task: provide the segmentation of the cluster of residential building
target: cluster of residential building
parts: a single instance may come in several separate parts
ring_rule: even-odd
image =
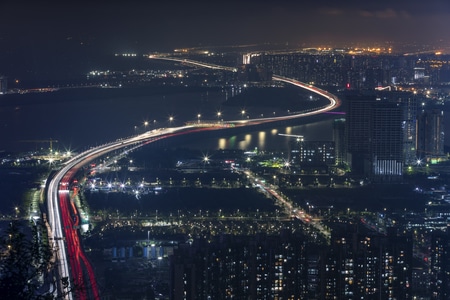
[[[430,254],[430,272],[423,267],[415,267],[411,236],[399,236],[390,229],[386,235],[363,232],[345,227],[345,231],[334,233],[331,247],[319,247],[305,241],[300,235],[284,232],[277,236],[258,235],[250,237],[234,236],[217,236],[213,241],[197,240],[191,245],[179,245],[171,259],[171,299],[217,299],[222,298],[253,299],[446,299],[449,294],[448,280],[444,278],[448,261],[447,253],[449,245],[449,235],[444,233],[433,236]]]
[[[248,63],[248,70],[267,70],[271,73],[297,79],[304,82],[332,89],[341,97],[343,117],[335,120],[333,141],[318,141],[308,135],[292,144],[291,152],[295,163],[306,165],[314,164],[348,166],[354,175],[369,178],[376,181],[400,181],[407,167],[446,160],[444,149],[444,120],[443,105],[449,97],[448,88],[450,81],[450,57],[438,54],[416,55],[399,55],[374,53],[368,54],[338,50],[320,51],[316,49],[294,53],[253,53],[244,55],[244,62]]]

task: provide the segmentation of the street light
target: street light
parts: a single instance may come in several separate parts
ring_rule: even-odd
[[[209,158],[206,154],[203,158],[203,163],[204,167],[203,170],[204,168],[203,172],[205,172],[205,165],[209,162]]]
[[[198,123],[200,123],[201,114],[200,113],[197,115]]]
[[[169,123],[171,126],[174,119],[173,116],[169,116]]]

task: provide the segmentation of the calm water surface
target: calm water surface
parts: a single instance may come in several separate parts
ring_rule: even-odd
[[[29,101],[18,101],[11,104],[5,104],[0,96],[0,150],[16,152],[49,148],[49,143],[44,141],[49,139],[58,140],[52,145],[55,150],[63,151],[67,150],[76,151],[155,128],[183,125],[186,121],[197,120],[197,115],[201,114],[201,120],[217,120],[217,112],[221,111],[221,117],[225,120],[240,120],[242,108],[230,107],[223,107],[222,103],[226,100],[227,94],[221,91],[199,91],[186,93],[175,93],[96,98],[88,93],[83,96],[69,97],[67,93],[53,93],[50,97],[52,101],[42,100],[45,95],[24,95]],[[258,147],[259,150],[286,151],[290,138],[277,135],[280,133],[302,135],[309,140],[332,140],[332,122],[327,115],[327,120],[299,126],[270,129],[232,136],[222,135],[218,132],[217,138],[193,141],[179,146],[202,150],[226,149],[224,148],[248,150]],[[12,169],[0,170],[0,186],[3,196],[0,206],[0,215],[14,213],[13,206],[20,205],[23,189],[31,185],[32,176],[26,172],[19,173]],[[261,113],[269,115],[273,112],[247,108],[247,112],[250,117],[259,117]],[[174,116],[174,121],[170,124],[168,116]],[[146,120],[148,125],[143,125]]]
[[[57,140],[53,146],[61,151],[69,149],[76,151],[155,128],[163,127],[178,126],[189,120],[197,120],[199,113],[202,120],[217,120],[217,112],[221,111],[221,118],[225,120],[232,120],[239,119],[242,108],[221,106],[228,95],[222,90],[175,93],[169,94],[124,96],[98,99],[88,94],[74,100],[67,101],[64,94],[57,92],[52,95],[56,100],[50,102],[40,101],[36,104],[29,104],[0,106],[0,150],[13,151],[33,150],[49,147],[49,143],[38,141],[50,139]],[[302,135],[309,140],[332,140],[332,121],[328,116],[326,120],[305,125],[272,129],[233,136],[220,136],[216,139],[197,141],[185,145],[189,147],[207,149],[222,149],[226,148],[243,149],[253,149],[257,147],[262,150],[281,150],[287,145],[289,138],[277,135],[280,133]],[[271,113],[258,109],[247,109],[247,114],[251,117]],[[173,121],[169,122],[169,116],[173,116]],[[34,95],[24,95],[32,98]],[[147,120],[148,124],[144,125]]]

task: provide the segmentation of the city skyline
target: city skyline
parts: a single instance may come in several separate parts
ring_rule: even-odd
[[[127,3],[89,2],[42,4],[24,2],[0,4],[0,73],[1,133],[0,187],[4,193],[0,216],[5,227],[0,263],[0,294],[13,298],[25,290],[72,299],[92,299],[138,295],[150,299],[275,298],[354,299],[358,298],[447,299],[450,293],[449,270],[450,237],[448,152],[444,144],[444,112],[449,111],[450,56],[433,53],[448,42],[444,31],[450,24],[450,5],[443,0],[378,2],[320,0],[306,3],[257,1],[140,3],[133,0]],[[17,252],[27,252],[12,224],[26,221],[33,228],[32,239],[54,256],[32,258],[34,263],[11,264]],[[406,55],[389,51],[359,51],[336,49],[347,43],[351,46],[409,44],[422,54]],[[281,45],[282,51],[247,52],[247,48],[235,47],[231,54],[223,45],[252,45],[264,46]],[[15,270],[40,271],[19,283],[1,263]],[[6,148],[27,142],[36,150],[13,153]],[[293,50],[321,45],[337,48]],[[18,287],[16,294],[8,287],[11,281]],[[216,51],[177,51],[173,48]]]
[[[125,3],[100,1],[95,3],[84,1],[58,3],[54,2],[38,3],[27,1],[8,2],[0,4],[0,73],[12,80],[38,80],[71,79],[108,64],[107,60],[117,53],[136,53],[140,55],[153,52],[170,51],[179,48],[207,48],[243,45],[258,45],[266,48],[277,47],[299,48],[304,47],[392,47],[394,51],[425,51],[434,50],[446,53],[450,51],[450,37],[446,30],[450,25],[450,4],[443,0],[423,1],[387,1],[365,2],[352,0],[336,2],[325,0],[306,2],[297,2],[285,0],[276,2],[248,0],[249,1],[218,2],[194,1],[189,2],[177,1],[156,3],[133,1]]]

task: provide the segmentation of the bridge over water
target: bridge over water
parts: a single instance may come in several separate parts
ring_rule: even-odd
[[[78,170],[83,166],[94,160],[111,152],[123,149],[130,151],[146,145],[170,138],[208,132],[212,134],[228,130],[262,126],[269,124],[273,125],[277,122],[289,122],[304,117],[312,116],[331,111],[339,106],[341,102],[336,96],[326,91],[313,86],[296,80],[274,75],[271,79],[296,86],[310,91],[329,100],[329,105],[312,110],[284,116],[215,122],[191,122],[183,126],[177,127],[155,129],[136,136],[121,139],[92,148],[77,155],[64,163],[62,168],[49,178],[47,190],[47,205],[48,223],[50,227],[49,238],[53,242],[52,246],[56,255],[59,278],[66,278],[70,284],[74,283],[85,289],[72,292],[69,286],[59,285],[54,296],[64,295],[64,299],[100,299],[100,294],[98,290],[93,269],[83,250],[77,226],[80,219],[76,208],[71,204],[69,194],[69,185]],[[178,62],[204,68],[219,69],[227,71],[236,72],[236,68],[205,63],[186,59],[165,57],[148,56],[152,59],[159,59]]]

